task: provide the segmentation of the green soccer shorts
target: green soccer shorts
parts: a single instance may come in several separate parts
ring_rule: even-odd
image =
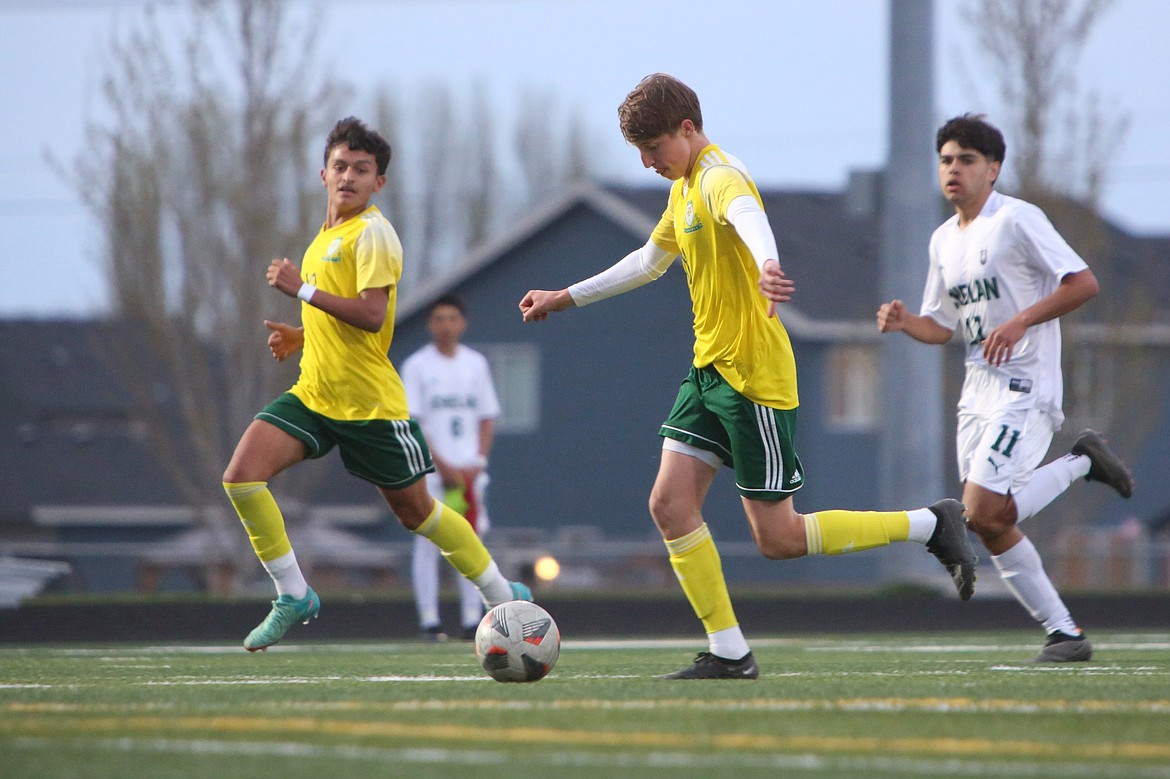
[[[270,423],[299,440],[305,445],[310,459],[321,458],[337,446],[346,470],[361,479],[386,489],[401,489],[409,486],[434,470],[431,453],[415,419],[395,420],[342,421],[330,419],[311,410],[294,394],[286,392],[267,405],[255,418]]]
[[[708,366],[703,368],[692,367],[682,384],[671,412],[660,428],[659,435],[713,453],[734,470],[738,490],[743,497],[758,500],[783,500],[804,485],[804,474],[793,444],[798,409],[781,410],[754,403],[730,386],[714,367]]]

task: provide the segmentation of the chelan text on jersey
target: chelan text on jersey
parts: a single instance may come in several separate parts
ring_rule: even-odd
[[[969,283],[956,285],[948,290],[948,294],[954,302],[956,308],[983,301],[1000,298],[999,281],[997,277],[989,279],[976,279]]]

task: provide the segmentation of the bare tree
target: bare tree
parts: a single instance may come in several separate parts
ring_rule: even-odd
[[[976,33],[979,46],[988,59],[1009,117],[1008,128],[1013,146],[1012,180],[1025,199],[1060,194],[1095,206],[1105,185],[1106,173],[1128,129],[1129,117],[1106,112],[1098,94],[1081,92],[1076,70],[1095,25],[1116,0],[975,0],[963,8],[963,18]],[[1070,160],[1080,167],[1069,170]],[[1064,143],[1055,143],[1063,135]]]
[[[313,29],[295,29],[280,0],[197,0],[182,11],[163,16],[151,7],[137,26],[115,36],[110,45],[108,71],[102,83],[105,116],[88,124],[86,151],[75,162],[73,174],[79,192],[102,223],[114,315],[137,322],[148,331],[156,357],[165,363],[184,427],[181,437],[156,417],[151,399],[133,390],[138,414],[145,420],[152,452],[169,468],[179,489],[209,529],[221,532],[233,522],[218,484],[231,444],[259,407],[289,383],[289,368],[264,359],[262,319],[274,316],[274,302],[263,273],[272,256],[298,256],[319,216],[320,199],[308,153],[336,116],[337,98],[344,93],[312,64]],[[99,345],[132,387],[136,355],[126,354],[117,343]],[[178,46],[170,46],[176,27],[181,29]]]
[[[492,167],[491,148],[486,149],[487,159],[474,159],[480,148],[469,148],[459,128],[463,126],[452,90],[447,84],[432,83],[424,86],[422,99],[416,111],[408,111],[402,99],[388,89],[379,90],[374,101],[374,115],[395,150],[396,160],[392,165],[387,186],[375,197],[375,201],[395,226],[404,244],[405,263],[402,282],[406,285],[432,276],[448,265],[456,254],[465,248],[470,216],[463,195],[466,179],[480,167]]]
[[[522,118],[514,133],[514,144],[529,202],[535,202],[575,180],[585,177],[588,171],[585,141],[580,120],[574,116],[570,118],[567,128],[559,128],[554,121],[555,98],[550,90],[528,90],[522,97],[520,114]]]
[[[486,88],[478,84],[473,91],[471,107],[471,121],[464,122],[465,165],[468,175],[460,202],[467,221],[464,243],[467,248],[481,243],[489,237],[500,215],[498,197],[502,188],[501,174],[494,149],[494,125],[492,109]]]
[[[550,101],[531,92],[518,113],[510,135],[512,146],[501,149],[496,130],[498,112],[485,85],[473,85],[469,101],[461,102],[449,87],[434,83],[425,86],[418,110],[408,111],[402,98],[386,88],[377,93],[373,113],[397,150],[403,147],[412,149],[392,164],[390,182],[375,199],[402,236],[405,251],[404,286],[422,281],[445,271],[488,238],[520,210],[564,188],[568,183],[586,177],[589,169],[585,138],[575,120],[563,139],[557,135]]]

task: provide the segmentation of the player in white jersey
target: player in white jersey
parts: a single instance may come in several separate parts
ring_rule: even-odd
[[[450,293],[439,298],[430,308],[427,325],[433,340],[404,360],[401,375],[405,386],[411,417],[417,420],[429,444],[436,471],[426,476],[429,493],[466,517],[481,537],[490,527],[484,496],[489,479],[486,467],[493,440],[495,419],[501,413],[487,358],[459,342],[467,327],[466,306],[461,298]],[[422,538],[412,545],[412,579],[422,638],[434,641],[446,640],[439,613],[439,549]],[[459,576],[462,637],[472,639],[483,612],[483,601],[474,585]]]
[[[1079,478],[1106,483],[1127,499],[1135,486],[1128,470],[1097,432],[1085,430],[1067,455],[1038,468],[1063,420],[1060,318],[1097,294],[1098,282],[1083,260],[1072,250],[1037,206],[993,190],[1005,156],[1004,136],[981,117],[969,114],[949,120],[936,134],[940,188],[957,213],[935,231],[929,244],[929,268],[920,314],[910,314],[899,299],[882,305],[876,315],[880,332],[903,331],[921,343],[946,344],[958,330],[966,344],[966,375],[958,407],[957,454],[968,523],[990,553],[1008,588],[1046,631],[1047,641],[1036,662],[1088,661],[1092,648],[1049,579],[1035,548],[1017,524],[1039,512]]]

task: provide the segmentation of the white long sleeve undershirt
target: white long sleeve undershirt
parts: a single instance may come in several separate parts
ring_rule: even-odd
[[[647,241],[645,245],[627,255],[609,268],[591,277],[572,285],[567,289],[575,304],[579,307],[603,300],[631,290],[655,280],[660,277],[668,270],[676,255],[667,251],[651,241]]]
[[[746,195],[742,195],[733,199],[727,208],[726,219],[735,229],[737,233],[752,254],[758,268],[762,271],[764,263],[769,259],[779,262],[779,256],[775,238],[766,214],[754,198]]]

